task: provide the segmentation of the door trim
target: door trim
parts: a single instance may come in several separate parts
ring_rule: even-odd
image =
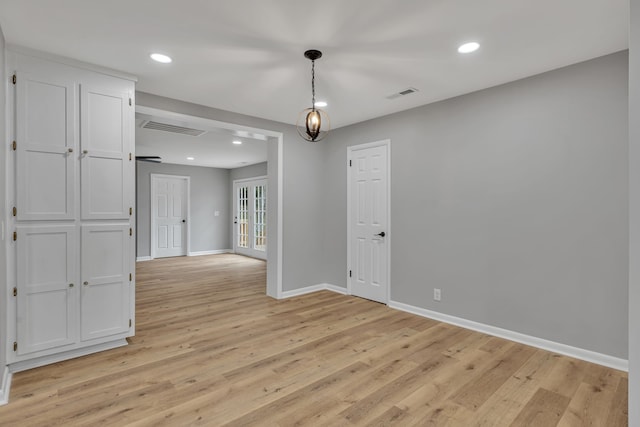
[[[391,241],[392,237],[391,228],[391,206],[390,202],[391,198],[391,139],[376,141],[347,147],[347,160],[346,164],[347,170],[347,267],[346,271],[347,285],[347,294],[352,295],[352,279],[349,275],[349,271],[352,269],[351,260],[352,247],[351,242],[352,231],[350,225],[352,205],[351,200],[352,193],[351,184],[351,168],[349,163],[353,158],[352,153],[357,150],[379,147],[385,147],[387,160],[387,198],[386,202],[387,210],[387,235],[385,238],[387,242],[386,248],[387,278],[387,292],[385,304],[388,305],[391,300]]]
[[[150,259],[156,259],[156,248],[157,240],[155,231],[156,223],[153,206],[157,192],[156,189],[157,180],[165,178],[174,179],[186,179],[186,202],[187,206],[186,219],[186,237],[185,242],[186,248],[186,252],[185,256],[190,253],[190,226],[191,222],[190,213],[190,176],[185,176],[162,174],[150,173],[150,208],[149,212],[150,216]]]

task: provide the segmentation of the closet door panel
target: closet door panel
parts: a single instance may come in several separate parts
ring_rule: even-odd
[[[81,86],[81,146],[82,150],[81,167],[82,182],[81,189],[82,210],[81,215],[82,219],[125,219],[129,217],[128,168],[132,167],[129,158],[129,144],[128,140],[129,122],[127,93],[114,92]]]
[[[81,310],[81,339],[84,341],[128,332],[130,315],[129,310],[130,287],[129,275],[130,271],[129,254],[130,242],[129,227],[125,225],[98,224],[82,226],[81,257],[81,275],[82,279]]]
[[[50,220],[73,219],[75,212],[74,188],[76,161],[76,150],[75,119],[77,106],[75,85],[72,81],[58,80],[49,76],[42,76],[35,73],[18,72],[16,87],[16,146],[17,164],[16,181],[17,185],[16,202],[18,220]]]
[[[18,314],[17,329],[18,355],[22,355],[56,348],[72,344],[77,341],[77,325],[76,316],[78,308],[75,280],[77,250],[76,232],[74,226],[43,226],[39,227],[19,226],[17,230],[17,294]]]

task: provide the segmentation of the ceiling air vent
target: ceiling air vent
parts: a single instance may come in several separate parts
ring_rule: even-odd
[[[181,134],[186,135],[195,136],[199,136],[203,135],[207,131],[198,129],[190,128],[152,121],[146,121],[141,124],[142,128],[162,131]]]
[[[418,89],[411,87],[410,87],[390,95],[385,98],[390,99],[395,99],[399,97],[408,95],[414,93],[418,91]]]

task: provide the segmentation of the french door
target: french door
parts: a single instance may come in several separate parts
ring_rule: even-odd
[[[267,259],[267,183],[266,177],[257,179],[234,181],[234,252],[248,256],[263,259]]]

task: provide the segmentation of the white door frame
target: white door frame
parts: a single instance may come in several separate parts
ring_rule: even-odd
[[[235,221],[237,216],[238,200],[237,201],[236,185],[245,183],[249,183],[262,180],[266,181],[268,176],[258,176],[256,177],[246,178],[234,180],[232,182],[233,195],[232,196],[233,203],[232,210],[232,216],[234,219],[232,238],[233,239],[232,246],[234,253],[238,253],[237,250],[237,228]],[[267,213],[266,223],[267,231],[267,247],[264,253],[265,258],[257,257],[261,259],[265,259],[268,255],[269,247],[269,217]],[[268,182],[266,182],[267,186],[267,201],[269,196],[269,191]],[[253,248],[248,248],[251,249],[253,252]],[[253,244],[253,238],[252,240],[252,246]]]
[[[192,116],[140,105],[136,105],[136,113],[180,121],[200,126],[204,129],[225,129],[235,135],[242,135],[246,133],[263,135],[276,143],[276,159],[270,157],[268,167],[268,178],[270,190],[268,204],[275,209],[276,215],[267,215],[273,218],[270,223],[272,232],[275,224],[276,231],[275,239],[271,240],[271,248],[268,252],[267,267],[267,285],[266,294],[277,299],[284,298],[283,283],[283,226],[284,162],[284,134],[281,132],[240,125]]]
[[[385,305],[391,301],[391,270],[390,266],[391,254],[391,207],[390,203],[391,197],[391,156],[390,149],[391,139],[386,139],[379,141],[352,146],[347,147],[347,242],[347,294],[352,296],[352,279],[349,274],[352,269],[351,263],[352,245],[351,240],[352,232],[350,224],[352,207],[351,198],[352,194],[351,181],[352,168],[350,166],[350,162],[353,158],[352,153],[357,150],[378,147],[385,147],[387,160],[387,198],[386,202],[387,210],[386,250],[387,274],[387,292]]]
[[[154,205],[157,193],[156,184],[159,179],[184,179],[186,182],[186,203],[187,207],[186,218],[186,238],[185,236],[186,255],[190,254],[190,225],[191,221],[190,214],[190,176],[185,176],[162,174],[150,173],[150,190],[151,195],[150,214],[150,226],[151,230],[150,237],[150,255],[151,259],[156,259],[156,251],[157,240],[156,233],[156,219],[154,213]]]

